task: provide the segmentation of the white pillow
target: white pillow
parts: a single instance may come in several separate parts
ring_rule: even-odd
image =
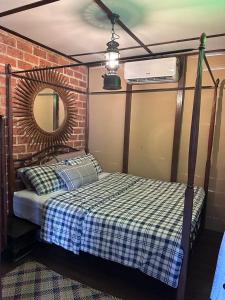
[[[87,159],[81,163],[77,165],[72,165],[62,166],[58,167],[55,171],[60,177],[62,179],[66,186],[68,191],[71,191],[80,187],[80,186],[88,184],[94,182],[98,180],[98,175],[95,168],[94,169],[93,163],[89,160]]]

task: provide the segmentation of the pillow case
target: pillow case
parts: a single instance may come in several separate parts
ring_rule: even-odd
[[[71,191],[80,187],[80,186],[88,184],[98,180],[98,176],[96,170],[93,165],[92,161],[85,159],[87,160],[77,165],[70,165],[58,167],[55,171],[59,175],[66,185],[68,191]]]
[[[28,177],[24,174],[24,171],[28,169],[26,168],[32,168],[32,166],[30,167],[23,167],[18,169],[17,172],[17,176],[21,179],[27,190],[34,190],[34,187],[33,187],[31,182]],[[57,159],[53,156],[50,161],[49,161],[42,165],[42,166],[53,165],[58,163]]]
[[[34,190],[34,189],[29,179],[25,176],[24,172],[26,168],[19,168],[17,171],[17,176],[21,179],[27,190]]]
[[[96,170],[97,174],[101,173],[102,171],[102,169],[100,165],[96,159],[92,154],[89,153],[78,157],[72,158],[74,159],[69,159],[64,161],[66,165],[78,165],[82,163],[83,162],[88,159],[89,160],[91,161],[93,165]]]
[[[47,194],[61,189],[66,188],[66,186],[62,179],[60,177],[55,171],[56,168],[60,165],[62,165],[62,163],[57,163],[59,164],[47,165],[43,165],[23,168],[23,174],[31,184],[34,189],[37,193],[39,195]]]

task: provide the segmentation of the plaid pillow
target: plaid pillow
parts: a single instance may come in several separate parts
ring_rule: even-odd
[[[80,186],[88,184],[98,180],[98,176],[96,170],[93,165],[92,161],[86,159],[85,161],[78,165],[70,165],[58,167],[55,171],[56,171],[58,175],[59,175],[66,185],[69,192],[70,191],[79,188]]]
[[[102,171],[102,169],[100,165],[96,159],[92,154],[89,153],[78,157],[72,158],[74,159],[70,159],[63,161],[66,163],[64,164],[71,165],[78,165],[82,163],[83,162],[88,159],[89,160],[91,161],[93,165],[96,170],[97,174],[101,173]]]
[[[62,179],[60,177],[55,171],[55,170],[59,165],[63,165],[60,163],[58,164],[48,165],[38,166],[23,168],[23,171],[24,175],[31,184],[39,196],[40,195],[47,194],[61,189],[66,188],[66,186]]]
[[[34,189],[29,179],[25,176],[24,171],[27,169],[25,168],[21,168],[17,170],[17,174],[18,176],[22,181],[26,188],[26,189],[31,191],[34,190]]]

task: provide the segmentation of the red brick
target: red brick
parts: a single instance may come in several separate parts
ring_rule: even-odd
[[[18,63],[18,68],[25,70],[28,69],[32,69],[33,67],[31,64],[24,61],[19,60]]]
[[[81,134],[83,130],[82,128],[74,128],[73,131],[74,134]]]
[[[35,65],[50,66],[54,66],[60,64],[70,64],[74,61],[44,50],[30,43],[14,37],[0,32],[0,70],[4,73],[5,69],[4,63],[10,63],[13,68],[30,69]],[[68,142],[68,144],[79,149],[84,147],[84,137],[85,129],[84,131],[86,108],[86,96],[77,93],[73,93],[74,99],[74,112],[79,113],[80,115],[73,129],[73,133]],[[19,123],[15,121],[18,118],[14,118],[13,122],[14,126],[13,130],[14,136],[13,135],[14,149],[14,158],[23,157],[30,153],[37,153],[37,145],[30,145],[28,136],[24,136],[24,132],[21,128]],[[84,90],[86,80],[87,68],[85,67],[75,67],[77,68],[61,69],[56,71],[63,73],[67,83],[71,86]],[[5,114],[6,105],[5,102],[5,77],[0,75],[0,113]],[[16,86],[18,80],[13,78],[12,88],[13,95],[15,95],[13,90]],[[79,87],[79,80],[83,83]],[[7,52],[7,56],[3,54]]]
[[[33,50],[33,54],[40,57],[44,59],[46,59],[47,56],[46,51],[42,50],[38,48],[34,47]]]
[[[79,127],[85,127],[85,122],[83,121],[79,121],[78,124]]]
[[[8,55],[14,57],[12,58],[17,58],[22,60],[23,58],[23,53],[22,51],[10,46],[8,46],[7,49],[7,53]]]
[[[6,53],[6,50],[7,48],[5,44],[0,43],[0,53],[3,53],[1,54]]]
[[[80,72],[84,75],[87,74],[87,67],[85,66],[79,66],[78,68],[79,72]]]
[[[82,74],[78,72],[74,72],[74,77],[80,79],[82,79]]]
[[[17,42],[17,48],[24,51],[28,53],[32,53],[33,48],[32,45],[26,42],[23,42],[19,40]]]
[[[13,133],[16,137],[16,135],[20,135],[22,132],[22,128],[20,127],[14,127],[13,129]]]
[[[81,141],[85,139],[83,138],[85,138],[83,134],[79,134],[81,135],[78,135],[78,140]]]
[[[13,58],[5,55],[1,55],[0,53],[0,61],[4,62],[4,64],[11,64],[11,66],[16,67],[16,60]]]
[[[80,101],[76,101],[76,107],[78,108],[82,108],[83,107],[83,103]]]
[[[48,60],[57,64],[58,64],[59,60],[57,56],[54,54],[47,53],[47,60]]]
[[[4,95],[6,91],[5,87],[0,87],[0,95]]]
[[[13,148],[13,152],[17,154],[20,153],[25,153],[26,150],[25,145],[14,145]]]
[[[83,116],[86,115],[86,109],[82,108],[79,108],[78,113],[78,114]]]
[[[59,57],[58,60],[59,65],[66,65],[74,63],[72,60],[67,59],[63,57]]]
[[[79,100],[84,101],[86,101],[87,97],[87,96],[83,94],[79,94]]]
[[[3,34],[1,31],[0,34],[0,41],[1,43],[15,47],[16,45],[16,40],[15,38],[10,36],[6,34]]]
[[[52,63],[47,60],[41,59],[40,58],[39,65],[43,67],[48,66],[52,66]]]
[[[69,81],[71,84],[78,86],[78,80],[74,78],[70,78]]]
[[[37,66],[39,63],[39,58],[33,55],[26,53],[24,55],[24,61],[28,62]]]
[[[5,63],[4,65],[0,65],[0,72],[5,72]],[[0,59],[0,64],[4,63],[3,62],[2,60],[2,63]]]
[[[6,112],[6,108],[1,106],[0,107],[0,115],[3,115],[4,116]]]
[[[87,87],[87,83],[82,81],[79,81],[79,86],[85,88]]]
[[[65,68],[64,70],[64,74],[68,75],[69,76],[73,76],[73,74],[74,74],[72,70],[68,68]]]
[[[0,85],[1,87],[5,86],[5,76],[0,76]]]
[[[27,136],[17,136],[17,144],[27,144],[29,141],[29,137]]]

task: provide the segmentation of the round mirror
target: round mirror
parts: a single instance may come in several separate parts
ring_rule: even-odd
[[[41,129],[47,132],[53,132],[60,128],[65,118],[65,113],[64,104],[58,93],[53,90],[54,89],[49,88],[45,88],[40,91],[36,96],[34,100],[33,109],[33,114],[36,122]]]

